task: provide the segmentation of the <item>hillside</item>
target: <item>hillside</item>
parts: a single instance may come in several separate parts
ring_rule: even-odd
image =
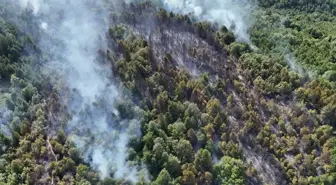
[[[0,184],[71,184],[86,185],[91,184],[112,185],[116,184],[159,185],[213,185],[268,184],[273,185],[336,184],[336,150],[335,141],[336,111],[336,63],[335,2],[331,0],[322,3],[318,1],[273,1],[269,0],[247,1],[236,1],[226,0],[200,3],[196,0],[184,4],[173,1],[80,1],[62,2],[23,1],[19,3],[3,0],[0,4]],[[246,3],[240,10],[241,3]]]

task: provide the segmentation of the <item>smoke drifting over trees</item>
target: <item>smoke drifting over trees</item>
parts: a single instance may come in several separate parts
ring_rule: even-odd
[[[49,70],[58,72],[65,81],[70,90],[68,100],[69,114],[72,116],[65,130],[69,137],[77,146],[81,150],[86,161],[90,163],[101,172],[101,177],[104,178],[114,174],[115,178],[125,178],[133,182],[137,181],[137,171],[135,167],[129,167],[126,161],[127,155],[127,146],[131,136],[140,137],[137,118],[121,118],[120,113],[116,106],[125,106],[121,102],[122,96],[115,85],[112,82],[112,75],[108,64],[103,64],[99,61],[98,50],[106,50],[105,33],[107,29],[107,24],[104,19],[108,17],[106,11],[101,4],[102,1],[61,0],[41,1],[35,0],[29,1],[21,0],[20,4],[22,8],[31,8],[36,15],[41,20],[40,24],[45,34],[51,37],[56,42],[45,42],[51,39],[45,38],[41,38],[41,48],[46,49],[45,53],[52,53],[53,61],[48,61],[45,67]],[[137,111],[133,108],[127,107],[128,111]]]
[[[252,24],[252,18],[251,13],[254,7],[251,1],[245,0],[161,0],[165,8],[176,13],[183,14],[190,14],[198,20],[208,21],[219,24],[219,25],[223,25],[232,30],[238,38],[242,41],[249,41],[248,29]]]
[[[305,6],[295,1],[282,1],[278,3],[271,0],[187,0],[8,0],[0,0],[0,184],[58,184],[103,185],[107,184],[168,185],[273,184],[336,184],[335,122],[336,118],[336,59],[334,55],[336,29],[334,12],[335,2],[322,3],[310,2]],[[306,71],[315,71],[310,79],[305,75]],[[255,8],[254,1],[261,6]],[[255,15],[260,16],[253,21]]]

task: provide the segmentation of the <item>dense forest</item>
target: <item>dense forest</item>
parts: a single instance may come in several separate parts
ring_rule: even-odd
[[[103,1],[104,13],[100,4],[89,2],[90,12],[100,18],[92,17],[98,22],[107,19],[108,25],[102,28],[80,23],[92,19],[77,19],[64,21],[67,29],[63,29],[61,21],[65,20],[67,8],[57,6],[53,0],[55,14],[48,16],[34,12],[33,5],[23,8],[12,1],[2,0],[0,6],[0,185],[38,184],[111,185],[241,185],[245,184],[256,185],[262,184],[277,185],[336,185],[336,75],[336,2],[332,0],[321,1],[313,0],[255,0],[251,15],[254,21],[248,31],[250,42],[242,42],[229,27],[204,20],[198,20],[191,14],[175,14],[156,1],[141,1],[133,3]],[[64,70],[56,60],[82,60],[78,62],[63,63],[79,66]],[[96,74],[83,74],[89,85],[84,87],[84,94],[78,75],[82,71]],[[80,46],[68,41],[63,32],[73,32]],[[92,56],[97,69],[87,69],[84,62]],[[40,26],[43,19],[56,20],[54,25]],[[89,16],[78,6],[78,12],[69,15]],[[92,47],[94,32],[99,32],[98,42]],[[71,49],[73,54],[66,52],[67,47]],[[55,29],[59,33],[45,31]],[[75,29],[76,24],[85,26]],[[68,81],[76,78],[74,84]]]

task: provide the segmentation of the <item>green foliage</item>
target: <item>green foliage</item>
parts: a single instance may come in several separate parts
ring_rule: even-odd
[[[248,45],[245,43],[237,43],[236,42],[232,43],[229,47],[229,50],[232,55],[236,57],[240,57],[243,54],[247,52],[249,52],[249,50],[250,50]]]
[[[229,185],[234,184],[241,185],[245,184],[244,177],[244,166],[242,161],[238,159],[236,159],[226,156],[224,156],[219,163],[214,166],[214,180],[216,184],[223,185]]]
[[[172,184],[171,180],[172,181],[171,177],[169,173],[166,169],[163,169],[160,173],[156,180],[151,184],[154,185],[170,185]]]
[[[275,54],[284,56],[294,54],[292,61],[286,61],[289,63],[296,63],[292,65],[293,70],[302,73],[305,71],[311,75],[323,76],[327,79],[332,79],[332,73],[336,70],[334,49],[335,41],[334,34],[335,36],[335,17],[328,12],[322,12],[312,9],[321,6],[315,6],[312,4],[320,4],[316,2],[311,2],[309,6],[311,10],[307,12],[301,12],[295,8],[301,7],[307,7],[299,5],[304,1],[296,1],[299,2],[295,7],[289,8],[291,5],[284,9],[269,8],[265,10],[261,9],[255,12],[256,16],[260,17],[253,26],[250,32],[252,42],[263,51],[270,52]],[[293,0],[292,2],[287,4],[295,4]],[[303,70],[298,70],[298,68],[303,68]],[[332,6],[336,6],[334,2]],[[326,7],[330,5],[322,5]]]
[[[187,15],[178,15],[155,7],[149,2],[138,4],[124,4],[120,13],[111,15],[116,24],[108,30],[109,48],[105,53],[101,51],[111,64],[113,74],[121,92],[133,98],[129,101],[116,101],[115,106],[123,120],[138,117],[133,102],[137,103],[144,113],[140,119],[142,138],[131,138],[128,158],[133,164],[146,165],[153,185],[166,184],[194,185],[227,184],[266,183],[257,176],[264,174],[264,170],[254,163],[248,164],[243,163],[250,157],[243,152],[268,158],[264,163],[270,166],[269,170],[275,169],[282,181],[273,184],[335,184],[336,176],[334,130],[336,124],[335,61],[335,3],[331,1],[282,1],[258,0],[263,7],[255,10],[254,15],[258,17],[250,30],[251,40],[249,44],[237,42],[233,34],[225,27],[218,28],[209,22],[192,21]],[[43,76],[37,64],[43,58],[35,52],[35,56],[26,56],[26,48],[34,48],[34,39],[28,37],[19,29],[3,20],[7,9],[2,7],[0,25],[0,77],[11,84],[6,100],[7,108],[12,111],[13,117],[8,123],[11,129],[10,137],[0,132],[0,184],[132,184],[125,180],[111,177],[100,180],[97,173],[84,163],[81,154],[68,139],[63,129],[71,115],[66,114],[64,102],[60,100],[56,91],[65,91],[66,87],[54,87],[51,82],[64,83],[55,77]],[[148,38],[141,29],[148,24],[148,18],[158,21]],[[25,24],[35,25],[31,13],[27,12],[20,17],[28,18]],[[178,38],[177,46],[168,49],[166,40]],[[194,67],[197,73],[193,73],[183,67]],[[98,101],[93,105],[99,107],[104,103]],[[144,180],[140,180],[137,184],[149,184]],[[212,159],[222,158],[214,165]],[[68,98],[65,92],[61,97]],[[117,26],[118,21],[123,23]]]
[[[174,146],[174,150],[176,154],[176,155],[179,159],[180,160],[184,163],[188,162],[192,162],[194,155],[193,148],[189,141],[184,139],[180,139],[178,143]]]
[[[269,7],[272,6],[278,9],[292,9],[296,11],[301,11],[314,12],[323,11],[330,12],[334,14],[335,14],[336,2],[333,0],[320,1],[318,0],[302,0],[298,1],[286,0],[279,1],[269,0],[257,0],[261,6],[265,7]]]
[[[179,159],[175,156],[171,156],[173,155],[169,156],[168,161],[164,164],[166,165],[164,165],[167,170],[172,176],[176,178],[176,177],[180,175],[181,171],[181,163]]]
[[[196,155],[195,157],[195,161],[194,161],[196,169],[203,172],[208,171],[212,171],[212,161],[210,152],[206,149],[200,149]]]

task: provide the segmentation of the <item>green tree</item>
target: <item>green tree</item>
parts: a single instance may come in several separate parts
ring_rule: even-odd
[[[195,185],[196,183],[196,174],[197,172],[195,168],[192,164],[186,164],[182,166],[183,171],[182,173],[181,184],[186,185]]]
[[[166,168],[168,172],[174,177],[176,177],[180,175],[181,171],[181,166],[180,161],[176,156],[170,155],[167,162],[164,164],[165,170]]]
[[[166,169],[165,169],[161,170],[161,171],[156,179],[152,184],[153,185],[172,185],[172,179],[169,173]]]
[[[244,170],[244,166],[242,161],[238,159],[233,158],[226,156],[224,156],[220,161],[219,163],[214,166],[214,171],[213,169],[214,175],[214,181],[216,184],[223,185],[233,185],[231,184],[240,185],[244,185],[245,183]]]
[[[197,170],[200,171],[204,172],[207,171],[212,171],[212,161],[210,152],[206,149],[200,149],[197,153],[195,157],[195,159],[194,163]]]
[[[188,140],[182,139],[177,143],[177,144],[174,149],[176,155],[182,163],[188,162],[192,162],[194,158],[194,154],[192,146]]]
[[[193,146],[195,146],[197,144],[198,140],[196,133],[194,130],[195,129],[189,129],[187,132],[187,137],[189,141],[190,141]]]
[[[168,126],[168,129],[172,138],[177,139],[184,138],[186,132],[186,128],[184,123],[179,121],[178,121],[173,124]]]
[[[221,105],[219,100],[218,99],[214,99],[214,98],[210,100],[209,100],[206,107],[206,111],[210,116],[215,117],[216,117],[217,114],[220,113],[221,109]]]

